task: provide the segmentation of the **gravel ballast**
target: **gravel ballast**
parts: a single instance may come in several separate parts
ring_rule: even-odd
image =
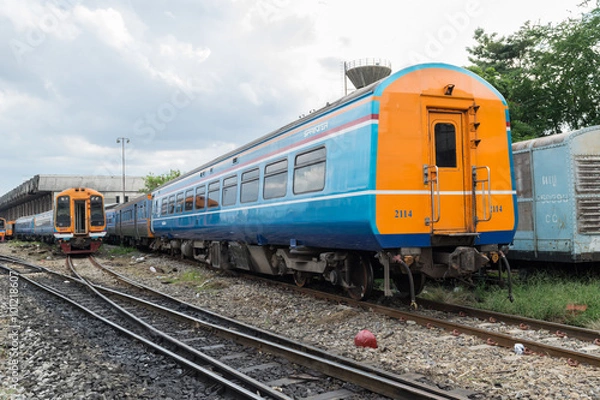
[[[124,275],[183,300],[239,320],[398,374],[418,373],[441,387],[468,389],[481,394],[481,398],[498,400],[519,399],[600,399],[600,369],[586,365],[570,367],[564,359],[516,354],[510,349],[485,345],[483,340],[467,335],[454,336],[444,331],[422,327],[411,321],[402,322],[366,311],[297,294],[284,288],[253,281],[209,269],[201,264],[160,256],[137,254],[124,257],[97,257],[100,262]],[[135,389],[143,396],[149,380],[133,367],[123,374],[126,363],[120,362],[115,366],[93,350],[110,344],[109,339],[72,332],[77,330],[77,323],[55,310],[43,310],[44,306],[37,304],[40,314],[31,312],[31,334],[25,334],[20,338],[24,351],[41,352],[37,347],[63,349],[74,337],[85,351],[72,352],[68,365],[90,365],[95,372],[78,374],[78,368],[60,368],[42,356],[24,358],[20,390],[36,393],[27,385],[36,378],[36,390],[44,391],[43,377],[49,379],[46,383],[56,394],[57,382],[72,382],[71,392],[83,395],[92,392],[105,398],[120,398],[112,396],[120,393],[123,399]],[[13,247],[0,243],[0,253],[27,258],[47,267],[64,271],[64,257],[25,249],[13,253]],[[369,329],[375,336],[379,346],[375,349],[354,346],[354,336],[363,329]],[[163,360],[158,374],[173,382],[187,378],[177,375],[178,368]],[[7,366],[8,331],[4,323],[1,337],[5,344],[2,362]],[[140,385],[122,383],[123,375]],[[2,283],[2,294],[7,295],[8,280]],[[4,383],[7,372],[5,368],[0,371]],[[102,387],[91,385],[96,381],[102,381]],[[184,392],[173,398],[188,398]],[[153,398],[168,398],[160,395]],[[66,389],[62,396],[68,396]]]

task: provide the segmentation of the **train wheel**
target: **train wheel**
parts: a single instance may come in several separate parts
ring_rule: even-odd
[[[350,254],[346,260],[347,276],[348,277],[347,282],[348,286],[346,289],[349,296],[350,297],[355,300],[360,300],[368,298],[373,288],[373,272],[371,264],[366,258],[356,254]]]
[[[401,298],[408,298],[410,295],[410,284],[409,280],[408,275],[404,274],[394,275],[392,278]],[[425,285],[426,280],[426,276],[421,273],[412,273],[415,293],[415,296],[421,293]]]
[[[307,286],[310,279],[310,275],[308,273],[299,271],[295,270],[297,271],[294,271],[293,276],[295,284],[299,287],[303,287]]]

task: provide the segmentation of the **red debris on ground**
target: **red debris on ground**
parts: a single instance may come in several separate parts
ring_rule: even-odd
[[[376,348],[378,347],[376,338],[375,337],[370,331],[365,329],[366,330],[362,330],[355,336],[354,341],[355,345],[361,347],[367,347]]]

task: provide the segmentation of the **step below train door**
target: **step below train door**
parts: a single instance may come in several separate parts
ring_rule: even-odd
[[[466,114],[460,111],[446,110],[428,110],[428,136],[430,144],[430,153],[429,164],[424,166],[424,183],[429,186],[431,201],[431,214],[424,222],[431,227],[431,231],[434,235],[451,236],[462,236],[473,232],[470,198],[471,190],[468,179],[469,154],[465,147],[467,133],[465,120]]]

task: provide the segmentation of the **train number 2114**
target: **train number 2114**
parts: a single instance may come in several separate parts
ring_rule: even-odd
[[[411,210],[395,210],[395,218],[412,218],[413,214],[413,211]]]

